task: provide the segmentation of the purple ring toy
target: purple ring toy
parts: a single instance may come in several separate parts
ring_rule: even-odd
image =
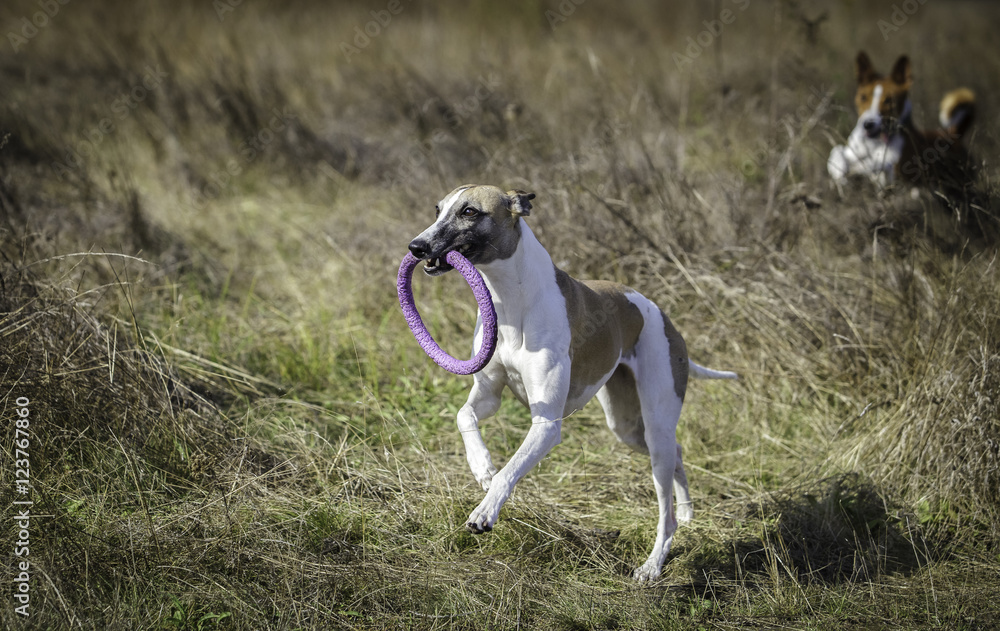
[[[483,343],[478,353],[470,360],[458,360],[441,349],[423,323],[415,305],[411,285],[413,271],[420,261],[413,254],[408,252],[400,265],[397,282],[397,292],[404,316],[414,336],[427,355],[441,367],[455,374],[468,375],[482,370],[492,358],[497,343],[497,324],[495,308],[489,291],[479,272],[466,258],[456,251],[449,251],[444,259],[465,277],[478,303],[483,334]]]

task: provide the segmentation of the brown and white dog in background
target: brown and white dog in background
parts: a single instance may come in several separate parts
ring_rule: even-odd
[[[834,146],[828,160],[828,172],[840,188],[851,175],[863,175],[880,185],[891,184],[896,178],[915,185],[956,185],[964,188],[971,178],[968,154],[961,141],[973,122],[975,111],[975,97],[970,89],[960,88],[947,93],[941,102],[939,115],[940,129],[918,130],[912,119],[912,108],[909,93],[913,81],[910,62],[906,55],[899,57],[887,78],[876,71],[866,53],[861,51],[855,60],[857,84],[855,103],[859,118],[845,145]]]

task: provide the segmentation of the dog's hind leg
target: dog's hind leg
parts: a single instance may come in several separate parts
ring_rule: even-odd
[[[654,304],[646,302],[644,315],[646,322],[636,345],[636,353],[630,364],[635,367],[636,383],[642,413],[645,443],[650,456],[653,479],[658,500],[659,514],[656,539],[649,557],[633,574],[637,580],[646,581],[658,578],[669,552],[678,523],[674,502],[674,492],[678,493],[678,502],[684,504],[684,518],[690,518],[690,499],[687,488],[687,481],[676,439],[676,432],[688,378],[689,362],[684,342],[665,315]]]
[[[605,385],[596,395],[604,410],[608,426],[622,442],[642,453],[650,453],[646,443],[645,430],[639,397],[633,371],[625,364],[619,366]],[[676,498],[676,516],[679,522],[689,522],[693,517],[692,504],[689,493],[688,482],[683,463],[681,446],[677,444],[674,470],[673,487]]]
[[[686,473],[683,463],[681,446],[678,442],[676,446],[676,456],[673,486],[675,495],[676,507],[676,517],[679,522],[685,523],[693,520],[693,510]]]
[[[673,394],[661,397],[656,394],[650,395],[640,392],[645,423],[645,441],[649,450],[653,479],[658,501],[659,514],[655,541],[649,557],[635,572],[634,577],[641,581],[653,580],[660,575],[663,564],[669,553],[673,537],[678,524],[673,501],[675,477],[678,470],[678,452],[676,445],[675,430],[680,411],[680,400],[676,396],[676,405],[671,405],[665,400]],[[689,501],[685,494],[685,501]]]
[[[675,430],[680,408],[680,399],[671,393],[649,395],[652,401],[643,406],[632,369],[623,364],[616,371],[597,395],[606,415],[608,425],[620,440],[636,450],[650,455],[659,508],[659,517],[656,542],[649,558],[635,573],[635,579],[650,580],[656,578],[669,551],[673,533],[676,529],[678,521],[691,521],[693,514],[686,475],[682,460],[682,451],[675,439]],[[650,428],[643,420],[650,408],[654,427]],[[673,494],[676,494],[676,512],[674,512]]]
[[[633,370],[624,364],[620,364],[602,388],[597,392],[596,396],[605,413],[607,425],[621,442],[642,453],[649,453],[645,441],[645,433],[640,402]]]

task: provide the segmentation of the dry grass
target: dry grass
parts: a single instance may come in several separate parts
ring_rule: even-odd
[[[5,419],[19,396],[32,399],[32,612],[28,627],[97,629],[494,628],[981,628],[996,623],[1000,542],[998,387],[997,130],[990,124],[1000,62],[977,53],[991,40],[995,10],[979,2],[927,3],[886,43],[877,25],[893,8],[797,3],[718,3],[697,8],[586,2],[553,28],[546,15],[560,4],[406,4],[356,56],[341,50],[384,4],[332,8],[306,3],[242,3],[218,17],[216,3],[67,5],[19,49],[0,52],[0,360]],[[493,182],[538,193],[532,226],[560,266],[579,277],[619,279],[641,290],[668,310],[698,362],[740,372],[737,384],[695,384],[680,429],[696,504],[696,520],[680,532],[662,581],[640,589],[627,576],[649,550],[656,508],[646,460],[611,442],[596,405],[567,420],[563,443],[522,483],[490,536],[473,537],[461,525],[479,498],[452,422],[469,382],[440,372],[421,354],[397,312],[392,280],[405,243],[427,223],[439,196],[464,181]],[[939,93],[963,83],[978,92],[983,111],[969,144],[982,166],[974,191],[943,200],[939,191],[875,190],[861,183],[839,195],[826,181],[825,155],[850,129],[851,58],[863,46],[882,68],[907,51],[916,65],[916,120],[931,123]],[[475,313],[460,278],[418,281],[420,308],[452,353],[469,339]],[[525,432],[524,412],[508,401],[483,431],[498,461],[511,454]],[[727,6],[737,17],[688,64],[675,58]],[[25,1],[0,8],[0,23],[15,31],[39,6]],[[4,438],[2,470],[11,490],[14,453]],[[0,617],[11,628],[26,623],[7,606]],[[14,521],[5,518],[0,541],[16,541]],[[15,494],[0,494],[8,516]]]

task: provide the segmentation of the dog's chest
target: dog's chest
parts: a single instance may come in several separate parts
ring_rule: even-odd
[[[532,397],[528,393],[525,379],[532,379],[526,375],[537,375],[537,370],[527,370],[528,366],[524,361],[526,355],[518,353],[506,356],[501,354],[488,368],[491,378],[496,379],[505,384],[515,398],[527,408],[531,408]],[[610,371],[592,383],[571,379],[563,410],[565,416],[582,409],[594,396],[610,375]],[[533,398],[550,399],[555,392],[547,392],[555,387],[554,381],[544,380],[540,383],[533,383]]]
[[[564,397],[565,415],[581,409],[604,384],[622,359],[632,355],[643,321],[638,309],[628,296],[630,290],[617,284],[598,281],[581,283],[556,269],[551,288],[534,301],[502,300],[498,306],[499,336],[497,351],[491,364],[494,378],[501,380],[524,406],[540,396],[549,401],[558,396]],[[556,366],[568,369],[569,381],[567,390],[557,395],[558,385],[552,375]]]
[[[506,321],[498,312],[498,343],[494,358],[490,365],[495,378],[499,378],[522,404],[528,407],[529,399],[527,381],[531,382],[532,389],[536,396],[547,388],[544,378],[554,367],[569,360],[570,334],[566,321],[565,308],[557,302],[545,300],[550,304],[537,303],[523,313],[519,313],[515,321]],[[541,374],[543,382],[537,383]]]
[[[553,279],[551,291],[539,292],[534,299],[528,300],[515,292],[507,292],[499,295],[495,302],[498,324],[498,339],[496,352],[486,371],[489,377],[504,384],[523,405],[530,408],[531,399],[541,397],[550,398],[548,391],[555,384],[549,377],[554,367],[569,363],[571,335],[565,302]]]
[[[503,380],[507,387],[519,402],[527,408],[531,408],[521,372],[515,367],[509,367],[503,364],[502,368],[503,372]]]

